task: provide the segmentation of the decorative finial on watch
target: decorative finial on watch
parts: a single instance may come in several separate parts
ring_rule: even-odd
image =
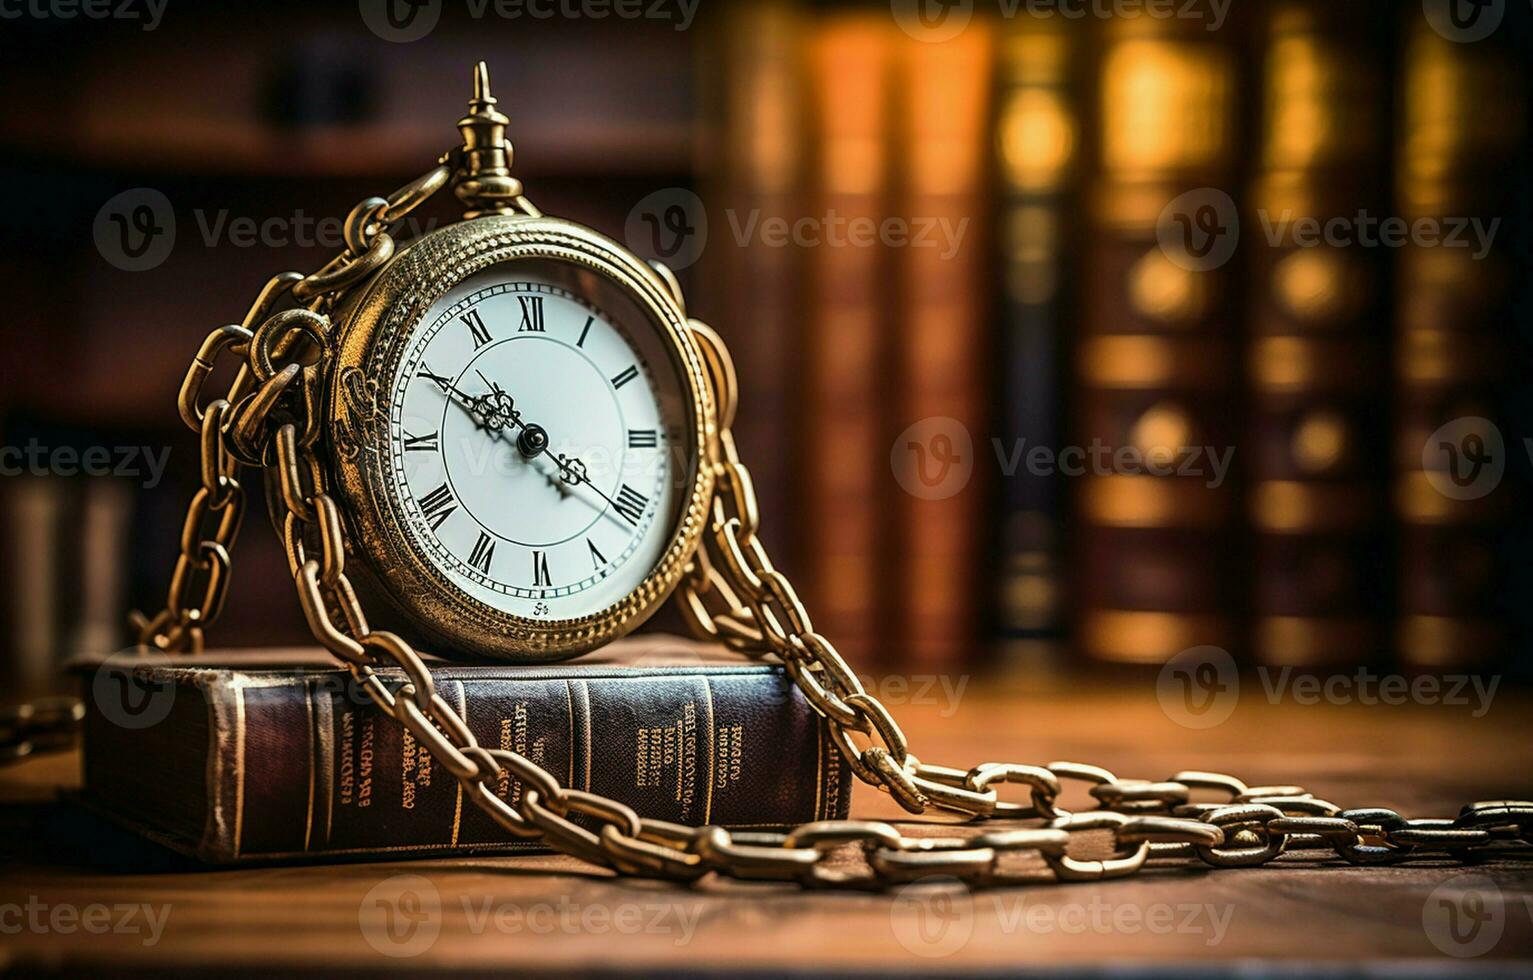
[[[523,192],[521,182],[510,173],[514,149],[505,134],[510,119],[496,108],[496,100],[491,93],[487,64],[481,61],[475,66],[473,96],[469,103],[468,113],[456,122],[463,139],[462,146],[445,157],[443,162],[453,166],[452,191],[466,207],[465,219],[484,215],[513,213]]]

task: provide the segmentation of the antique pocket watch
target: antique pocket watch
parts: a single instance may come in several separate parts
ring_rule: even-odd
[[[346,250],[316,272],[274,275],[240,322],[213,329],[196,353],[177,397],[182,420],[201,436],[200,486],[189,505],[164,609],[133,618],[139,648],[196,652],[231,591],[231,552],[245,513],[244,471],[259,469],[302,608],[316,640],[338,657],[377,708],[404,727],[502,829],[620,872],[689,880],[710,873],[867,888],[943,873],[977,885],[1016,882],[1005,856],[1021,850],[1039,856],[1061,881],[1134,874],[1156,853],[1223,867],[1261,866],[1294,845],[1370,865],[1423,855],[1461,859],[1510,842],[1528,857],[1533,802],[1473,803],[1452,820],[1411,821],[1381,808],[1343,810],[1291,786],[1250,787],[1236,777],[1188,769],[1161,781],[1122,779],[1096,765],[981,763],[964,769],[921,761],[891,714],[839,654],[756,538],[761,514],[730,434],[738,393],[728,352],[710,328],[686,315],[676,278],[592,230],[539,213],[510,172],[511,149],[481,62],[459,149],[390,197],[364,199],[345,221]],[[1030,821],[1026,826],[966,837],[912,839],[882,821],[818,821],[779,835],[681,826],[643,817],[621,802],[572,788],[522,754],[480,745],[465,716],[440,694],[413,637],[443,656],[544,660],[573,656],[616,638],[646,620],[673,591],[693,633],[753,656],[772,656],[825,723],[826,738],[856,775],[911,811]],[[389,229],[446,186],[467,206],[465,220],[397,248]],[[351,577],[357,572],[398,611],[412,637],[372,626]],[[1098,808],[1072,814],[1058,806],[1065,781],[1086,782]],[[1111,832],[1111,855],[1087,859],[1069,853],[1078,834]],[[226,395],[207,398],[208,379],[225,359],[240,365]],[[824,858],[841,845],[859,845],[865,867],[849,874]],[[998,795],[1010,783],[1026,794],[1014,803]],[[1217,801],[1190,803],[1194,791]]]
[[[326,390],[336,492],[353,551],[397,609],[445,649],[507,659],[547,659],[574,655],[611,640],[644,620],[675,589],[698,541],[712,487],[712,469],[703,462],[716,431],[708,381],[684,314],[666,281],[620,246],[589,229],[552,217],[494,214],[430,233],[390,260],[362,295],[339,312],[335,360]]]

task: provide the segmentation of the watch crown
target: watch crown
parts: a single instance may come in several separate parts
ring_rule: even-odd
[[[509,173],[514,151],[506,135],[509,118],[496,108],[496,100],[491,93],[487,64],[481,60],[475,67],[473,96],[469,102],[468,113],[457,121],[463,142],[461,147],[448,156],[455,162],[452,183],[453,192],[466,207],[465,218],[471,218],[483,215],[512,213],[522,193],[522,183]]]

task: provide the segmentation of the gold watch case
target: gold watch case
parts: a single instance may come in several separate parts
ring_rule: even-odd
[[[472,218],[427,234],[396,255],[358,295],[348,298],[334,314],[338,327],[336,354],[325,385],[326,453],[347,534],[348,560],[360,559],[375,587],[439,655],[455,658],[541,662],[575,657],[630,632],[654,613],[677,586],[698,545],[712,495],[718,421],[702,358],[677,298],[659,275],[623,247],[593,230],[557,217],[495,214]],[[417,551],[383,469],[388,447],[387,393],[409,339],[434,301],[464,279],[492,266],[526,261],[566,263],[594,274],[622,291],[664,341],[689,403],[687,469],[669,544],[655,567],[632,593],[601,612],[575,619],[530,619],[502,612],[466,594]]]

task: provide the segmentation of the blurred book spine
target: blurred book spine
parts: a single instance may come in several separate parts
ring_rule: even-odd
[[[1061,21],[1021,17],[1009,24],[1000,38],[994,144],[999,198],[996,230],[1001,293],[996,379],[999,396],[999,434],[1004,450],[997,617],[999,630],[1009,649],[1037,646],[1045,652],[1059,640],[1062,629],[1062,521],[1058,475],[1027,463],[1036,446],[1055,453],[1061,445],[1062,349],[1068,325],[1080,137],[1075,68],[1079,49],[1078,36]]]
[[[803,464],[802,527],[806,577],[805,595],[820,631],[831,637],[852,663],[870,666],[880,645],[881,600],[880,535],[886,518],[881,502],[889,459],[881,428],[885,370],[890,342],[889,301],[891,267],[886,251],[875,242],[853,241],[848,229],[877,227],[890,207],[892,82],[895,28],[885,13],[835,13],[820,19],[807,40],[813,124],[812,212],[822,232],[806,248],[810,305],[804,339],[804,377],[797,452]]]
[[[910,223],[906,243],[890,242],[899,263],[893,286],[899,305],[896,339],[898,388],[888,446],[902,432],[911,432],[916,445],[894,446],[892,452],[908,470],[900,483],[908,492],[897,494],[895,533],[886,543],[899,574],[896,601],[898,638],[894,643],[914,669],[943,671],[959,666],[972,655],[982,608],[981,519],[987,514],[989,413],[993,399],[985,351],[989,337],[987,279],[990,156],[987,152],[993,85],[994,31],[990,20],[977,17],[953,38],[938,41],[901,34],[899,47],[898,192],[894,220]]]
[[[1177,202],[1197,205],[1185,247],[1189,254],[1217,255],[1230,220],[1211,203],[1233,187],[1236,160],[1234,50],[1195,26],[1137,18],[1106,23],[1098,73],[1100,168],[1090,192],[1090,236],[1084,259],[1082,335],[1074,356],[1078,387],[1074,430],[1080,445],[1062,450],[1061,465],[1079,466],[1073,582],[1080,648],[1091,657],[1116,661],[1159,663],[1190,647],[1207,644],[1229,648],[1234,638],[1237,576],[1229,541],[1235,510],[1229,465],[1235,440],[1231,402],[1236,369],[1232,263],[1187,263],[1157,237],[1161,215]]]
[[[4,680],[14,699],[25,699],[52,691],[64,646],[60,630],[64,615],[63,569],[67,561],[66,517],[70,506],[67,482],[54,476],[29,474],[7,478],[4,496],[9,617],[6,640],[9,651]]]
[[[1259,662],[1324,669],[1373,662],[1381,656],[1389,589],[1384,558],[1388,400],[1385,316],[1387,252],[1359,240],[1318,242],[1312,231],[1335,220],[1347,225],[1364,216],[1382,217],[1389,205],[1385,180],[1389,130],[1381,23],[1377,4],[1289,0],[1270,6],[1262,29],[1261,84],[1262,121],[1247,240],[1251,247],[1247,500],[1251,529],[1251,650]]]
[[[1395,436],[1395,499],[1401,584],[1397,644],[1404,662],[1417,668],[1450,669],[1494,664],[1509,650],[1504,588],[1509,580],[1507,540],[1520,495],[1501,476],[1517,445],[1501,416],[1508,388],[1525,377],[1525,361],[1513,356],[1512,307],[1521,276],[1510,245],[1514,235],[1505,217],[1516,212],[1517,175],[1525,154],[1528,77],[1500,36],[1468,44],[1450,42],[1414,18],[1405,38],[1403,119],[1397,159],[1399,211],[1409,221],[1438,221],[1445,230],[1472,222],[1491,239],[1484,246],[1470,233],[1459,244],[1414,242],[1399,250],[1396,380],[1399,410]]]
[[[707,254],[703,286],[710,300],[699,307],[718,328],[740,364],[741,410],[734,424],[735,439],[751,470],[753,484],[764,511],[773,517],[762,525],[763,542],[781,565],[792,566],[790,531],[796,507],[793,436],[800,391],[798,379],[800,328],[804,311],[804,249],[768,236],[767,229],[803,216],[806,134],[804,55],[805,13],[793,3],[765,2],[734,8],[723,18],[719,43],[711,48],[710,76],[720,84],[703,88],[718,103],[711,108],[718,136],[713,149],[722,169],[710,187],[715,245]]]

